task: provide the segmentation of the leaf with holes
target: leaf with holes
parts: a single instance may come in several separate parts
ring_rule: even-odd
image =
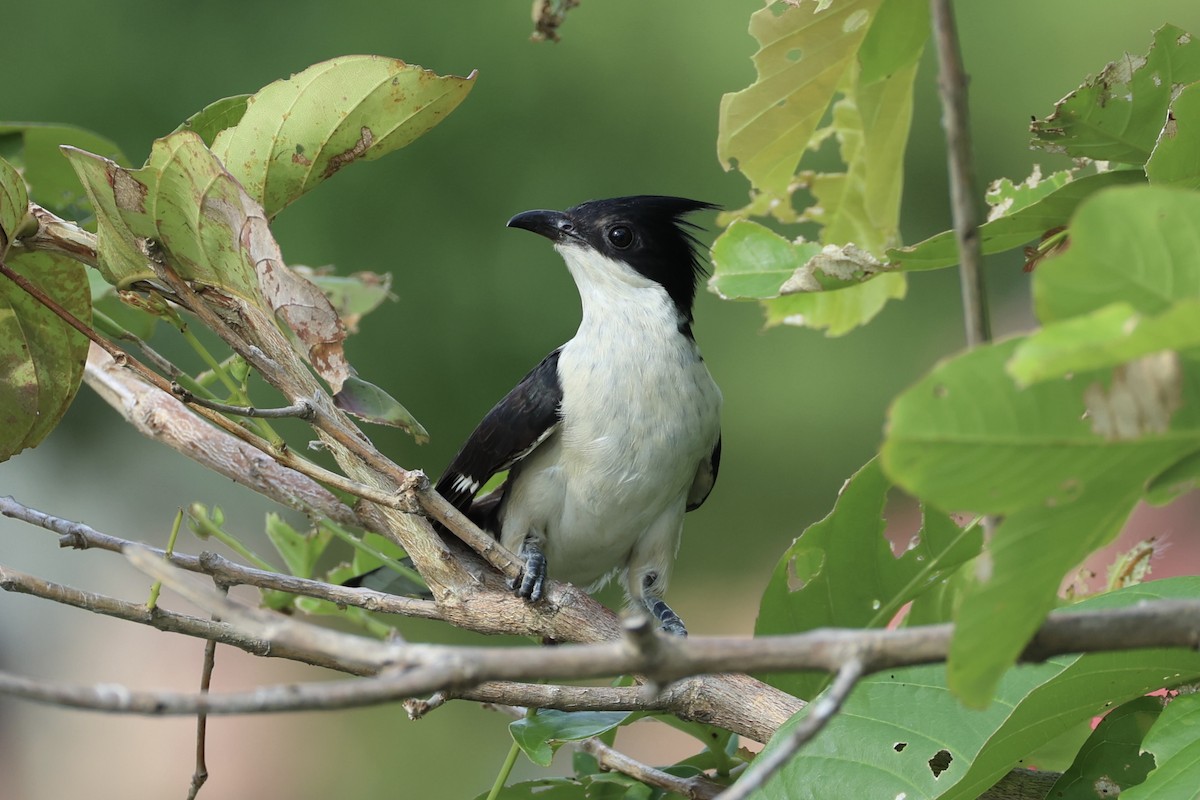
[[[474,73],[466,77],[443,76],[392,58],[356,55],[330,59],[264,87],[247,100],[245,111],[235,124],[216,133],[211,149],[270,218],[313,187],[354,162],[373,160],[408,145],[439,123],[461,103],[474,85]]]
[[[923,508],[924,525],[911,546],[897,558],[884,534],[886,524],[882,516],[891,485],[874,459],[844,483],[833,512],[804,531],[781,558],[764,593],[755,629],[755,636],[794,633],[822,627],[884,628],[903,605],[924,593],[981,551],[981,533],[977,527],[962,529],[941,511]],[[780,673],[762,676],[767,682],[800,697],[810,699],[828,682],[824,673]]]
[[[1138,393],[1141,381],[1132,371],[1084,373],[1019,389],[1004,369],[1021,340],[981,347],[944,363],[896,399],[891,408],[881,460],[888,475],[910,493],[939,507],[1005,516],[976,570],[981,580],[962,597],[950,662],[951,685],[972,705],[986,702],[992,687],[1054,604],[1061,578],[1088,554],[1115,537],[1148,481],[1200,446],[1200,366],[1186,360],[1149,365],[1135,373],[1159,380],[1161,405],[1154,415],[1125,417],[1117,398]]]
[[[983,711],[964,710],[947,687],[941,665],[887,670],[864,680],[854,689],[842,710],[814,740],[801,749],[760,793],[767,800],[816,800],[828,797],[828,788],[836,785],[839,797],[904,797],[908,800],[975,800],[1030,752],[1091,717],[1163,686],[1196,680],[1200,675],[1200,654],[1180,648],[1056,657],[1042,664],[1019,666],[1005,672],[993,700]],[[1124,608],[1146,600],[1200,597],[1200,578],[1190,577],[1147,583],[1082,602],[1076,608]],[[763,752],[770,752],[807,713],[807,708],[785,725]]]
[[[1020,247],[1043,236],[1048,231],[1066,225],[1082,202],[1103,189],[1145,182],[1145,176],[1137,170],[1115,170],[1072,180],[1037,200],[982,225],[979,230],[983,253],[992,254]],[[954,231],[946,231],[921,242],[907,247],[889,250],[887,254],[892,268],[908,271],[917,271],[943,268],[957,264],[959,260]]]
[[[1143,740],[1163,711],[1163,702],[1161,697],[1144,696],[1133,699],[1108,713],[1085,742],[1071,766],[1057,780],[1048,796],[1060,800],[1094,800],[1098,797],[1114,796],[1142,782],[1155,765],[1153,756],[1142,751]]]
[[[1141,749],[1153,756],[1156,766],[1143,783],[1120,793],[1125,800],[1195,800],[1197,786],[1200,786],[1200,741],[1195,733],[1200,725],[1200,694],[1181,694],[1170,702],[1141,742]]]
[[[1152,184],[1174,186],[1179,188],[1200,189],[1200,81],[1182,89],[1172,102],[1168,118],[1145,168],[1148,179]]]
[[[1167,110],[1174,94],[1180,87],[1200,80],[1200,43],[1190,34],[1169,24],[1156,31],[1152,45],[1145,57],[1125,54],[1057,103],[1051,116],[1032,124],[1033,146],[1052,152],[1078,157],[1140,165],[1146,163],[1167,120]]]
[[[777,0],[751,16],[750,31],[761,47],[753,59],[758,78],[751,86],[721,98],[717,154],[728,170],[735,164],[759,193],[786,200],[797,164],[846,71],[852,63],[882,0],[852,0],[842,3],[793,4]]]

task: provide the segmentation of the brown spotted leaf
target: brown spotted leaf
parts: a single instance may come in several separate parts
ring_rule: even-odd
[[[443,76],[393,58],[357,55],[341,57],[316,64],[289,78],[271,83],[250,97],[238,122],[216,134],[211,148],[252,197],[263,205],[268,219],[322,181],[354,162],[375,159],[409,144],[442,121],[464,99],[474,84],[474,73],[466,77]]]

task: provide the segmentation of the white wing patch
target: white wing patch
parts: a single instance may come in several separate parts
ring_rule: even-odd
[[[473,479],[468,476],[459,474],[461,475],[456,476],[452,485],[455,492],[461,492],[469,495],[473,495],[477,492],[481,485],[479,481]]]

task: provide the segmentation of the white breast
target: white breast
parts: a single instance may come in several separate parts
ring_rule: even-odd
[[[583,302],[583,320],[575,337],[562,348],[558,367],[563,393],[560,428],[553,437],[517,468],[507,501],[501,536],[507,546],[517,550],[527,534],[542,537],[551,576],[586,586],[625,566],[635,545],[648,534],[669,539],[654,547],[674,554],[687,493],[701,461],[709,457],[719,435],[720,394],[692,340],[681,333],[679,315],[670,297],[659,285],[595,253],[567,245],[559,247],[578,285]]]

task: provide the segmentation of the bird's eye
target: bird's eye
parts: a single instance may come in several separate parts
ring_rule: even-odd
[[[609,229],[607,233],[608,240],[612,245],[618,249],[626,249],[633,243],[634,237],[632,230],[628,227],[623,225],[618,225]]]

